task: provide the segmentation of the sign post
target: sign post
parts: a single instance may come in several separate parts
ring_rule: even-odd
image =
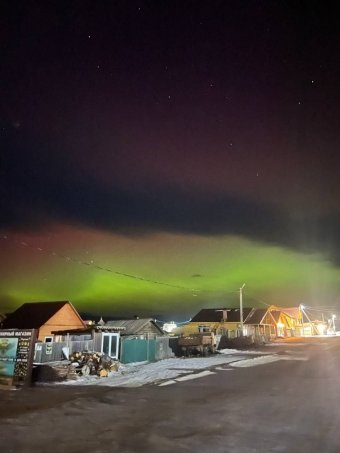
[[[13,386],[31,385],[31,380],[36,332],[34,329],[6,329],[4,330],[0,330],[0,385]]]

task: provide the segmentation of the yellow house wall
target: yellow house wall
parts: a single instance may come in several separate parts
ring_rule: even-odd
[[[199,331],[199,326],[205,326],[210,327],[213,332],[216,333],[216,332],[219,328],[227,330],[237,330],[239,323],[223,322],[191,322],[187,324],[186,325],[176,329],[175,333],[181,335],[189,335],[193,333],[198,333]]]
[[[83,328],[84,325],[80,318],[69,304],[66,304],[42,326],[39,330],[38,337],[38,341],[43,341],[46,336],[51,336],[53,331],[63,330],[68,329],[74,329]]]

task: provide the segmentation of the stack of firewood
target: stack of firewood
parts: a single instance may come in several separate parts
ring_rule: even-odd
[[[70,355],[71,366],[75,367],[82,375],[97,375],[101,377],[107,377],[111,371],[118,371],[119,367],[119,362],[115,361],[108,356],[104,354],[99,353],[81,352],[75,352]]]

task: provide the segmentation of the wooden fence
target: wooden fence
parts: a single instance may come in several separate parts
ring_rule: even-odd
[[[72,352],[83,351],[94,352],[94,340],[83,340],[81,341],[55,342],[49,343],[36,343],[35,348],[34,363],[42,363],[58,361],[62,360],[66,358],[63,349],[71,354]]]

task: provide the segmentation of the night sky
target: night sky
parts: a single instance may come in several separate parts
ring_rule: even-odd
[[[26,301],[69,300],[82,312],[117,315],[145,314],[179,319],[195,314],[200,308],[237,305],[239,288],[244,282],[246,306],[266,304],[333,306],[340,308],[340,65],[339,2],[295,1],[81,1],[51,2],[1,2],[0,31],[1,236],[0,311],[10,311]]]

